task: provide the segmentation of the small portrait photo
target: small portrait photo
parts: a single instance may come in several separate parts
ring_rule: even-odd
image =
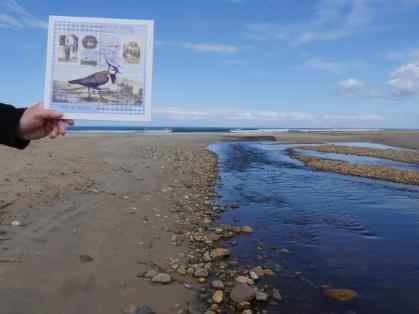
[[[141,50],[140,45],[137,41],[131,40],[128,41],[123,44],[123,62],[127,64],[139,64],[140,62]]]
[[[61,35],[59,36],[57,52],[57,60],[61,62],[78,62],[79,38],[77,35],[73,34],[67,34],[65,35]]]
[[[108,36],[110,37],[105,37],[101,39],[101,49],[103,57],[100,64],[102,66],[108,66],[108,62],[114,65],[119,65],[122,54],[121,44],[119,38],[114,36]]]
[[[96,50],[85,50],[81,52],[80,60],[80,64],[83,65],[97,66],[99,62],[100,57],[100,53]]]
[[[86,35],[82,40],[82,44],[85,49],[94,49],[96,48],[98,43],[98,39],[94,36],[90,35]]]

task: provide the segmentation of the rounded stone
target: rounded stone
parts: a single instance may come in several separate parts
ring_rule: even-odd
[[[229,250],[225,248],[216,248],[210,252],[210,257],[215,260],[219,260],[227,258],[230,254]]]
[[[224,294],[222,290],[217,290],[213,295],[212,299],[214,303],[219,304],[223,301],[224,297]]]
[[[237,303],[250,301],[254,299],[256,295],[256,291],[253,288],[246,284],[237,284],[232,290],[230,296],[233,302]]]
[[[158,274],[152,278],[151,282],[166,284],[171,282],[172,280],[171,276],[168,274],[164,273],[160,273]]]
[[[267,301],[268,299],[268,294],[264,292],[260,291],[256,291],[256,300],[259,301]]]
[[[325,295],[335,300],[340,301],[342,302],[351,300],[357,297],[358,295],[358,293],[356,291],[348,289],[326,289],[324,292]]]
[[[243,226],[241,230],[242,232],[242,233],[246,234],[250,234],[254,231],[253,230],[250,226],[244,226],[244,228]]]
[[[198,278],[201,277],[208,277],[208,271],[206,269],[202,268],[197,268],[195,271],[194,276]]]
[[[239,276],[235,278],[235,281],[240,284],[247,284],[249,279],[248,277],[244,276]]]
[[[212,287],[215,289],[224,289],[224,283],[220,280],[215,280],[213,281],[212,282]]]

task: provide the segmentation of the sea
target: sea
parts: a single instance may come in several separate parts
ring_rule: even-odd
[[[99,132],[122,133],[188,133],[209,134],[213,133],[217,134],[222,133],[230,133],[235,134],[239,133],[250,134],[275,133],[292,132],[326,131],[376,131],[397,130],[395,129],[363,128],[251,128],[229,127],[147,127],[125,126],[74,126],[68,128],[69,131],[76,132]]]

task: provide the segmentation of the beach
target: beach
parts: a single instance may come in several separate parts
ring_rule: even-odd
[[[147,305],[157,313],[204,313],[209,307],[208,302],[214,291],[208,287],[213,273],[217,273],[220,263],[205,259],[205,253],[217,249],[221,243],[209,237],[216,226],[213,218],[223,211],[217,204],[217,196],[214,188],[217,178],[217,160],[215,154],[207,150],[208,145],[222,141],[274,139],[281,144],[318,144],[334,142],[370,142],[410,149],[419,149],[419,131],[331,132],[296,132],[256,135],[206,134],[137,134],[71,133],[63,139],[34,141],[24,152],[1,146],[0,189],[0,227],[3,237],[0,243],[0,293],[2,313],[129,313]]]

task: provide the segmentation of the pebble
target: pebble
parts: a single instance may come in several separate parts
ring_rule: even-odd
[[[235,278],[235,281],[240,284],[247,284],[249,279],[248,277],[244,276],[237,276],[239,277]]]
[[[208,251],[206,251],[203,256],[203,260],[206,262],[210,262],[211,260],[211,259],[210,255]]]
[[[241,228],[239,227],[233,227],[233,232],[236,234],[240,234],[241,232]]]
[[[250,277],[254,280],[258,280],[259,278],[259,277],[255,272],[251,271],[249,273]]]
[[[264,275],[267,276],[274,276],[274,272],[270,269],[264,269]]]
[[[224,283],[220,280],[216,280],[212,281],[212,284],[211,284],[214,289],[224,289]]]
[[[264,269],[262,267],[258,266],[259,267],[255,267],[250,270],[250,273],[252,273],[252,272],[256,274],[259,277],[263,277],[265,273]]]
[[[242,232],[242,233],[246,234],[250,234],[254,231],[253,230],[250,226],[244,226],[244,228],[243,226],[241,230]]]
[[[185,265],[181,265],[177,268],[177,272],[181,275],[185,276],[186,274],[186,267]]]
[[[256,300],[259,301],[267,301],[268,299],[268,294],[264,292],[260,291],[256,291]]]
[[[251,314],[254,312],[250,309],[245,309],[247,310],[243,310],[242,313],[243,314]]]
[[[21,225],[21,223],[19,221],[15,220],[16,221],[12,221],[11,224],[11,225],[16,227]]]
[[[218,304],[222,302],[224,298],[224,294],[222,290],[217,290],[213,295],[212,299],[214,303]]]
[[[156,276],[159,273],[155,270],[153,269],[149,271],[144,275],[145,278],[150,279]]]
[[[278,301],[278,302],[282,300],[282,297],[279,290],[275,288],[274,287],[272,296],[274,300]]]
[[[208,239],[212,241],[218,241],[220,238],[221,237],[217,234],[213,232],[208,235]]]
[[[230,208],[235,209],[240,208],[239,204],[235,203],[232,203],[230,206]]]
[[[256,295],[256,293],[254,289],[246,284],[237,284],[232,290],[230,296],[233,302],[237,303],[250,301],[254,299]]]
[[[201,277],[208,277],[208,271],[206,269],[202,268],[197,268],[195,271],[194,276],[198,278]]]
[[[326,289],[324,292],[325,295],[335,300],[340,301],[342,302],[351,300],[357,297],[358,295],[358,293],[356,291],[348,289]]]
[[[168,274],[164,273],[160,273],[158,274],[152,278],[151,282],[166,284],[171,282],[172,280],[171,276]]]
[[[210,257],[215,260],[220,260],[228,257],[230,254],[229,250],[225,248],[216,248],[210,252]]]
[[[251,307],[251,303],[246,301],[242,302],[241,302],[237,304],[236,303],[236,308],[240,310],[244,310],[252,308]]]
[[[80,260],[80,262],[90,262],[94,260],[93,257],[92,257],[88,255],[84,254],[79,256]]]

